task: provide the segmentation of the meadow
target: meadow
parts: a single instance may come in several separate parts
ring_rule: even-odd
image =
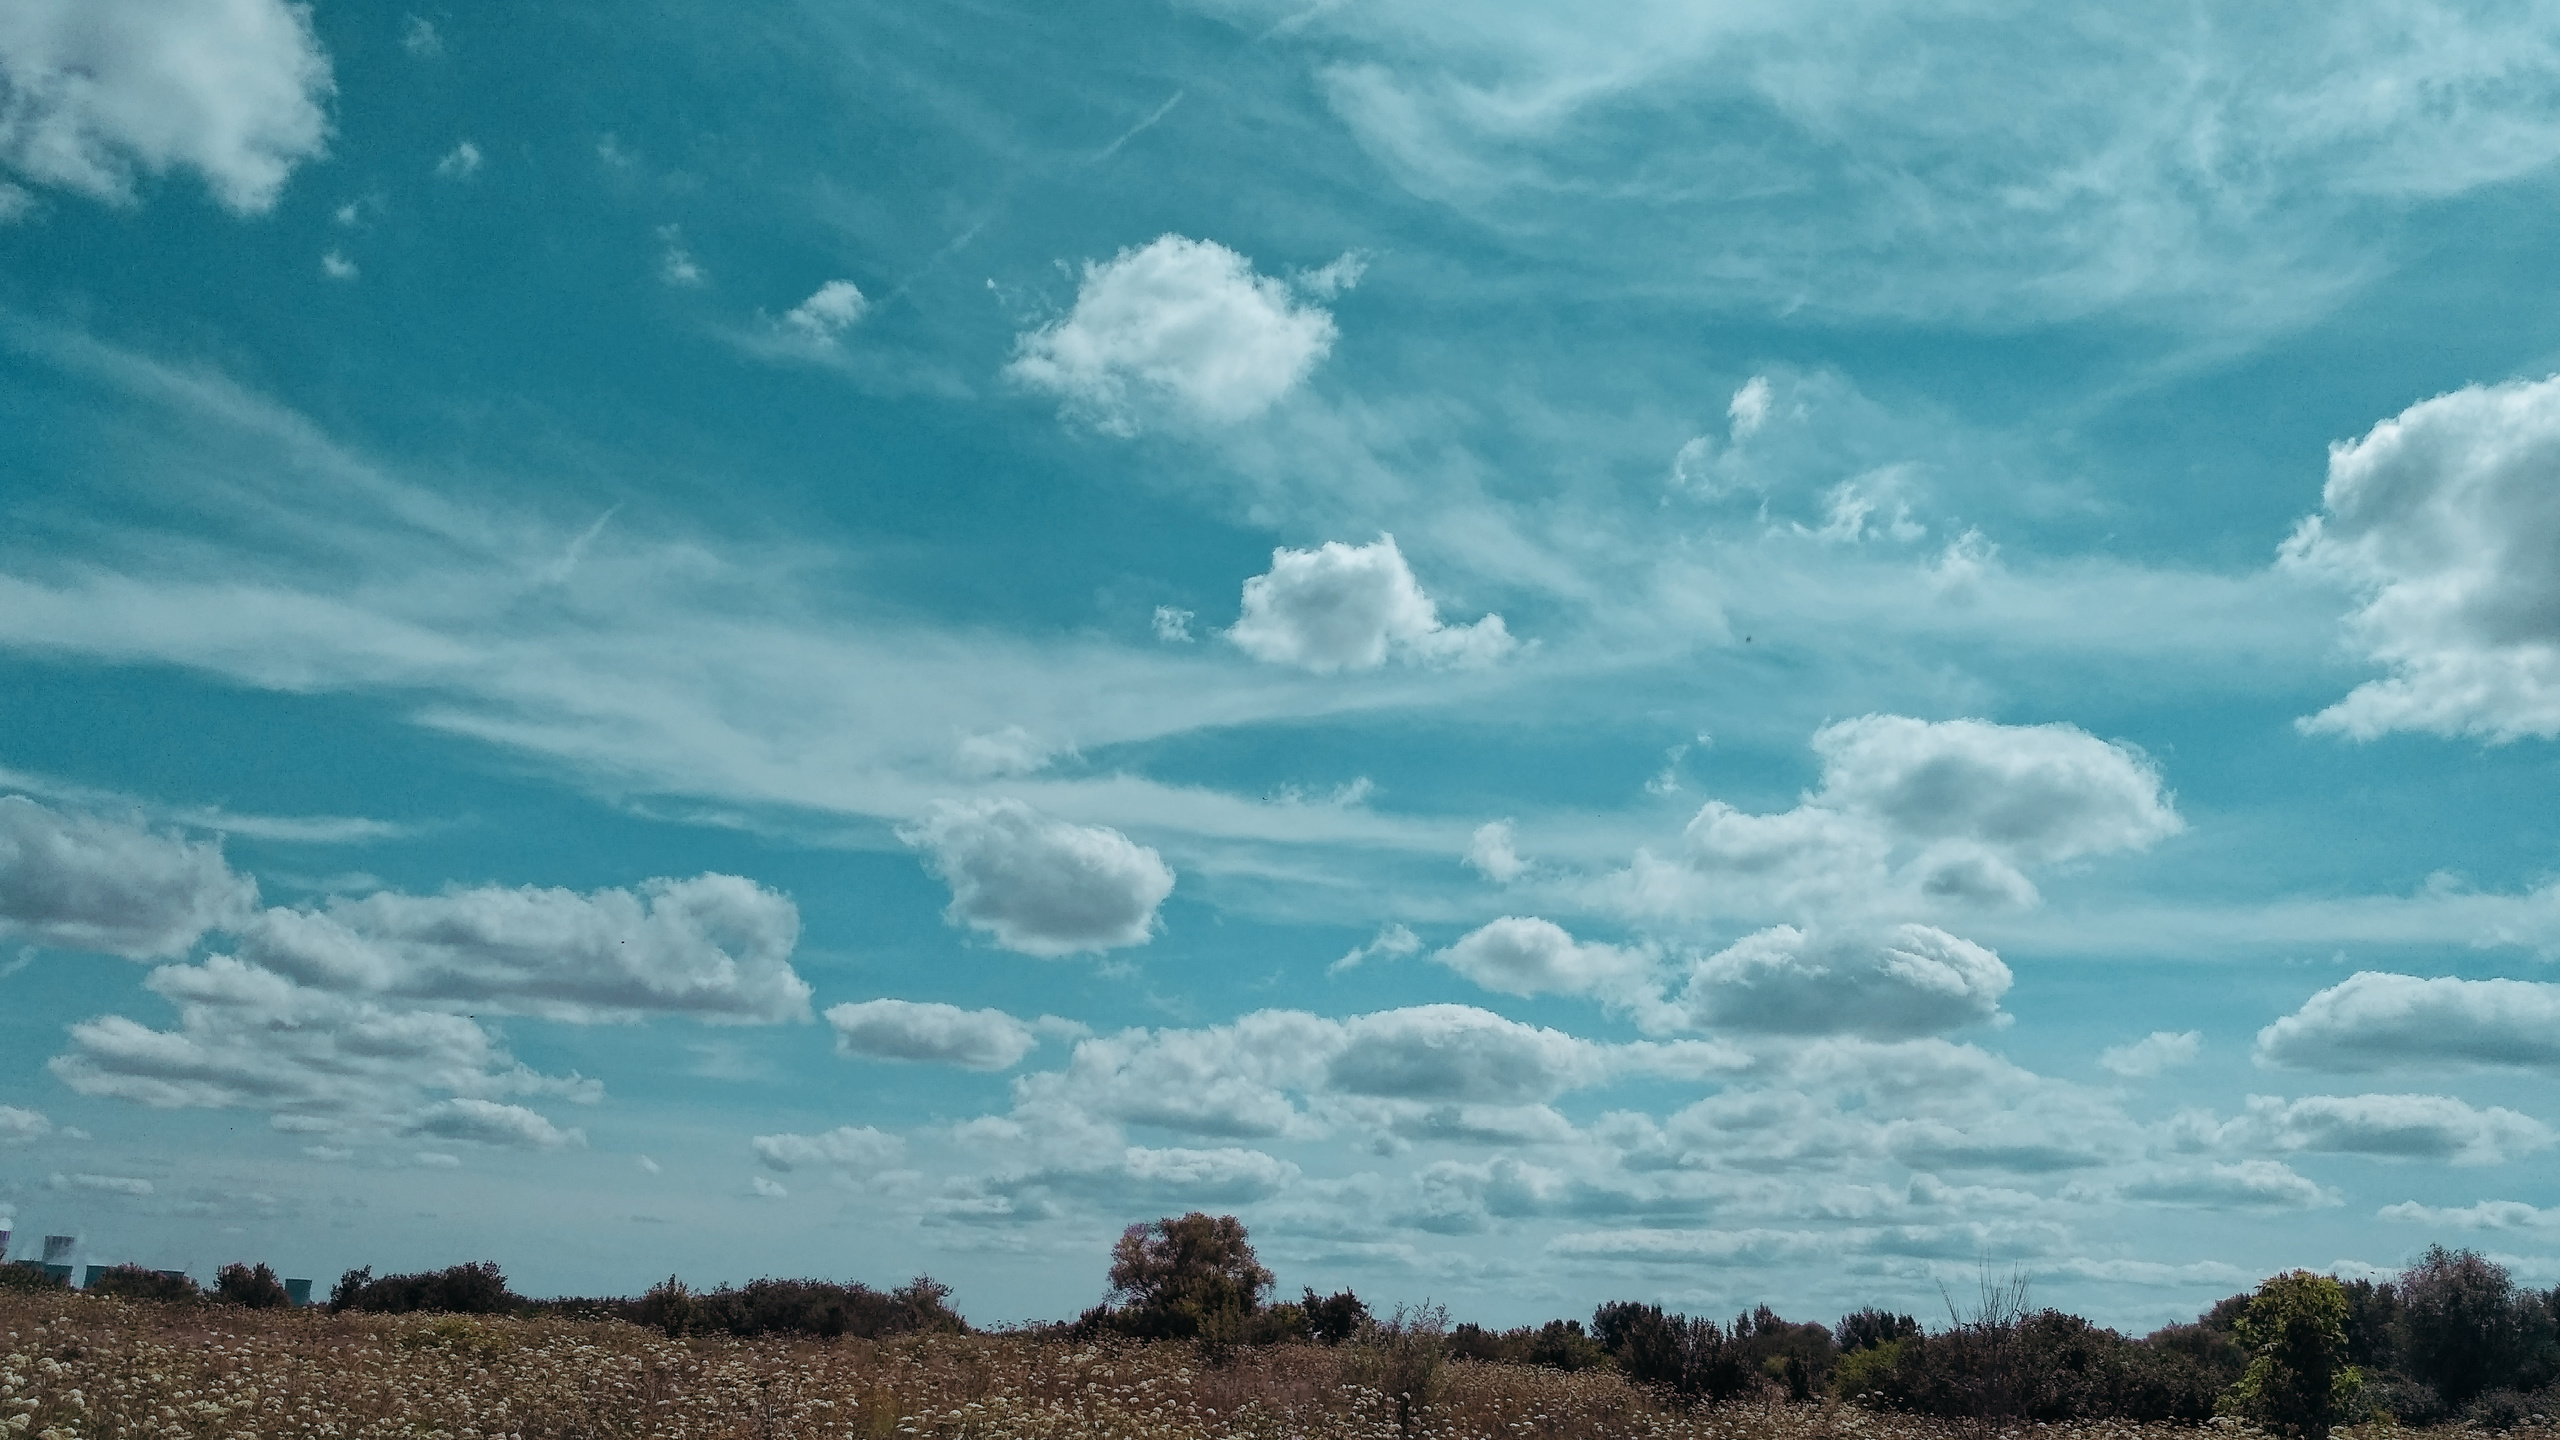
[[[1176,1437],[1534,1440],[2121,1440],[2197,1434],[2200,1427],[2115,1420],[2043,1425],[1949,1421],[1865,1410],[1840,1402],[1788,1403],[1774,1393],[1692,1407],[1657,1398],[1610,1369],[1560,1370],[1459,1360],[1433,1365],[1417,1380],[1378,1347],[1295,1343],[1239,1348],[1212,1365],[1191,1342],[1069,1341],[1054,1336],[938,1334],[872,1339],[787,1336],[677,1338],[625,1321],[163,1305],[54,1290],[0,1295],[0,1426],[12,1440],[499,1440],[641,1436],[709,1440],[930,1437],[940,1440],[1172,1440]],[[2336,1433],[2368,1440],[2394,1432],[2386,1422]],[[1402,1380],[1427,1392],[1402,1404],[1387,1387]],[[2551,1440],[2549,1424],[2510,1431],[2520,1440]]]

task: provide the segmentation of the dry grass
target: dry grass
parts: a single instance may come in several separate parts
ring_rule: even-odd
[[[1187,1347],[1082,1348],[1000,1335],[887,1341],[673,1340],[628,1324],[165,1307],[55,1293],[0,1296],[0,1440],[292,1440],[700,1437],[704,1440],[1014,1440],[1083,1440],[1401,1436],[1396,1399],[1378,1389],[1379,1359],[1350,1348],[1278,1347],[1205,1368]],[[1957,1426],[1842,1407],[1737,1404],[1690,1412],[1658,1406],[1613,1374],[1451,1364],[1410,1422],[1416,1439],[1642,1437],[1652,1440],[1959,1440]],[[2112,1424],[1974,1432],[1979,1440],[2169,1440],[2170,1427]]]

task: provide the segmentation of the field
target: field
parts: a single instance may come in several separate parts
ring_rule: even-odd
[[[659,1436],[725,1440],[924,1437],[946,1440],[1153,1437],[1519,1437],[1658,1437],[1662,1440],[1986,1440],[2019,1433],[1811,1404],[1739,1403],[1690,1412],[1659,1406],[1613,1374],[1450,1363],[1424,1383],[1431,1393],[1401,1421],[1398,1401],[1379,1387],[1393,1358],[1355,1347],[1285,1346],[1243,1352],[1226,1365],[1206,1366],[1189,1345],[1081,1347],[1014,1336],[932,1336],[887,1341],[677,1340],[622,1322],[399,1317],[136,1303],[60,1293],[0,1296],[0,1428],[10,1440],[358,1440],[361,1436],[473,1440]],[[2030,1429],[2038,1440],[2129,1440],[2195,1431],[2114,1423]]]

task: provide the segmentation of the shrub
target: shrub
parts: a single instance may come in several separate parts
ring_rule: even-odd
[[[1399,1432],[1410,1436],[1423,1412],[1443,1399],[1450,1381],[1446,1367],[1449,1326],[1446,1308],[1426,1303],[1420,1306],[1399,1306],[1384,1320],[1372,1317],[1357,1336],[1348,1372],[1351,1379],[1394,1398]]]
[[[1832,1329],[1837,1350],[1846,1354],[1917,1337],[1922,1331],[1913,1316],[1870,1308],[1844,1315]]]
[[[1255,1340],[1258,1330],[1253,1321],[1274,1278],[1259,1262],[1237,1217],[1193,1213],[1129,1227],[1115,1244],[1108,1276],[1113,1302],[1089,1311],[1072,1327],[1075,1334],[1117,1333],[1140,1338],[1193,1338],[1219,1352]]]
[[[2507,1431],[2529,1423],[2535,1415],[2543,1413],[2540,1400],[2512,1389],[2496,1388],[2481,1392],[2463,1410],[2464,1421],[2469,1426],[2486,1430]]]
[[[217,1303],[256,1309],[285,1307],[291,1305],[291,1299],[283,1284],[271,1267],[262,1262],[254,1265],[236,1262],[220,1267],[210,1299]]]
[[[2332,1424],[2348,1418],[2356,1410],[2363,1376],[2346,1361],[2347,1343],[2344,1326],[2348,1306],[2343,1289],[2335,1279],[2299,1270],[2265,1280],[2233,1330],[2252,1353],[2248,1369],[2223,1398],[2225,1411],[2254,1420],[2265,1428],[2309,1440],[2326,1440]]]
[[[504,1275],[494,1261],[453,1266],[441,1271],[373,1277],[370,1267],[347,1271],[333,1288],[330,1301],[332,1311],[353,1310],[376,1313],[407,1313],[430,1311],[458,1314],[509,1314],[525,1304],[509,1290]]]
[[[164,1273],[129,1263],[108,1268],[85,1287],[89,1294],[132,1300],[168,1303],[193,1303],[203,1298],[203,1293],[192,1279],[183,1273]]]
[[[2450,1409],[2460,1409],[2481,1391],[2510,1383],[2525,1354],[2526,1325],[2510,1275],[2503,1267],[2469,1250],[2448,1251],[2440,1245],[2432,1247],[2398,1279],[2395,1333],[2400,1367],[2410,1378],[2432,1387]]]
[[[1338,1344],[1357,1335],[1372,1319],[1366,1306],[1353,1291],[1346,1289],[1320,1299],[1311,1287],[1305,1287],[1301,1304],[1309,1334],[1327,1345]]]
[[[1590,1333],[1630,1379],[1681,1398],[1726,1398],[1755,1389],[1758,1380],[1718,1325],[1709,1320],[1665,1313],[1660,1307],[1629,1302],[1610,1302],[1596,1308]]]
[[[0,1262],[0,1292],[56,1290],[68,1289],[68,1282],[61,1277],[50,1274],[37,1261]]]
[[[1608,1359],[1607,1352],[1574,1320],[1552,1320],[1539,1327],[1520,1327],[1495,1333],[1473,1323],[1459,1324],[1448,1336],[1447,1349],[1451,1358],[1490,1363],[1540,1367],[1570,1372],[1598,1367]]]

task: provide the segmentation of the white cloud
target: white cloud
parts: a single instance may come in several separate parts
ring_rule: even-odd
[[[460,1168],[462,1161],[459,1156],[450,1152],[418,1151],[411,1156],[412,1163],[421,1168],[436,1169]]]
[[[780,323],[787,330],[801,338],[816,344],[833,345],[839,336],[861,320],[869,308],[868,302],[854,282],[838,279],[825,282],[807,298],[784,315]]]
[[[1855,1034],[1882,1039],[1912,1038],[1999,1018],[1999,1002],[2012,983],[2011,971],[1992,951],[1927,925],[1904,924],[1884,933],[1809,934],[1787,925],[1754,933],[1694,965],[1681,1000],[1697,1024],[1712,1029],[1775,1034]]]
[[[2244,1113],[2226,1122],[2190,1111],[2172,1123],[2172,1132],[2186,1143],[2209,1148],[2362,1155],[2390,1159],[2424,1159],[2463,1165],[2497,1164],[2553,1144],[2555,1136],[2542,1122],[2504,1107],[2476,1108],[2455,1097],[2423,1094],[2370,1094],[2351,1096],[2311,1096],[2289,1101],[2269,1096],[2248,1096]]]
[[[72,1188],[137,1197],[151,1196],[156,1188],[152,1181],[144,1178],[82,1173],[75,1173],[66,1177],[58,1174],[52,1177],[53,1188]]]
[[[1559,1031],[1524,1025],[1470,1006],[1427,1005],[1358,1016],[1344,1023],[1340,1045],[1326,1062],[1325,1079],[1329,1087],[1348,1094],[1383,1098],[1499,1105],[1541,1102],[1595,1081],[1605,1073],[1605,1062],[1595,1046]]]
[[[434,168],[434,173],[440,178],[448,180],[462,180],[472,178],[482,166],[483,156],[476,144],[466,138],[439,159]]]
[[[635,1156],[636,1165],[644,1172],[653,1175],[662,1173],[662,1166],[651,1157],[645,1154]]]
[[[559,1128],[544,1116],[525,1107],[476,1098],[455,1098],[440,1102],[411,1117],[401,1131],[407,1136],[472,1141],[498,1146],[546,1151],[585,1146],[583,1130]]]
[[[1391,923],[1380,929],[1371,940],[1350,950],[1328,967],[1328,974],[1337,974],[1354,968],[1368,960],[1375,957],[1402,958],[1417,953],[1423,944],[1412,930],[1400,923]]]
[[[2286,566],[2338,578],[2359,595],[2347,628],[2361,650],[2394,672],[2303,722],[2305,728],[2367,739],[2396,730],[2478,735],[2494,741],[2560,736],[2560,574],[2549,561],[2560,549],[2560,495],[2548,478],[2560,464],[2560,376],[2540,381],[2474,386],[2421,402],[2331,452],[2322,513],[2305,519],[2283,548]]]
[[[669,224],[658,228],[656,234],[661,246],[659,276],[664,283],[680,287],[697,287],[705,283],[707,277],[686,246],[679,225]]]
[[[0,1145],[26,1143],[51,1133],[53,1128],[48,1118],[39,1111],[9,1106],[0,1105]]]
[[[1463,863],[1497,884],[1507,884],[1520,877],[1528,868],[1527,862],[1516,853],[1514,823],[1507,819],[1485,822],[1474,829]]]
[[[2129,1079],[2149,1078],[2171,1068],[2192,1062],[2200,1052],[2202,1034],[2196,1031],[2180,1032],[2157,1031],[2140,1040],[2106,1048],[2100,1053],[2097,1064],[2108,1072]]]
[[[2560,984],[2499,979],[2422,978],[2385,972],[2361,972],[2312,996],[2296,1011],[2259,1031],[2254,1054],[2262,1065],[2336,1073],[2358,1073],[2399,1069],[2481,1066],[2560,1070]]]
[[[1731,437],[1737,441],[1749,438],[1766,424],[1772,408],[1772,388],[1767,375],[1754,375],[1732,395],[1727,408]]]
[[[998,944],[1021,953],[1049,957],[1143,944],[1153,937],[1158,908],[1174,887],[1174,875],[1157,853],[1113,829],[1078,825],[1041,814],[1014,799],[938,803],[930,817],[897,832],[906,844],[927,852],[929,865],[953,891],[947,919],[989,934]]]
[[[778,1023],[808,1018],[809,987],[789,964],[799,933],[798,911],[788,898],[737,876],[705,875],[580,894],[563,889],[481,887],[425,897],[384,892],[311,910],[270,909],[242,927],[238,957],[307,985],[351,995],[466,1006],[479,1013],[517,1013],[582,1023],[628,1021],[656,1013],[738,1023]]]
[[[779,1182],[764,1176],[759,1175],[750,1177],[750,1188],[752,1193],[760,1198],[779,1201],[788,1198],[789,1190]]]
[[[1378,668],[1391,658],[1413,664],[1482,665],[1498,659],[1516,646],[1499,615],[1488,615],[1470,625],[1450,626],[1441,622],[1436,603],[1422,590],[1391,535],[1363,547],[1329,542],[1314,550],[1275,549],[1271,571],[1244,582],[1240,620],[1225,633],[1231,641],[1257,659],[1322,673]]]
[[[955,748],[954,759],[959,772],[973,779],[1011,778],[1034,774],[1062,754],[1072,754],[1071,748],[1044,741],[1019,725],[1010,725],[994,731],[963,736]]]
[[[438,58],[444,53],[444,43],[435,26],[426,18],[411,14],[404,18],[401,37],[402,46],[410,55],[424,59]]]
[[[2338,1193],[2311,1180],[2277,1160],[2253,1159],[2231,1164],[2214,1163],[2201,1169],[2165,1170],[2128,1183],[2121,1192],[2129,1199],[2186,1207],[2288,1210],[2334,1207],[2344,1203]]]
[[[1432,957],[1488,990],[1520,996],[1550,993],[1625,997],[1646,990],[1655,957],[1645,950],[1596,942],[1580,942],[1555,923],[1532,917],[1505,916],[1480,927]]]
[[[2376,1212],[2379,1219],[2423,1225],[2433,1229],[2452,1229],[2476,1231],[2523,1231],[2560,1229],[2560,1208],[2540,1208],[2520,1201],[2482,1201],[2463,1208],[2439,1208],[2412,1201],[2383,1206]]]
[[[2013,726],[1977,720],[1927,721],[1902,716],[1874,715],[1824,726],[1811,742],[1823,762],[1821,785],[1791,811],[1753,815],[1716,800],[1704,805],[1686,828],[1686,859],[1708,896],[1733,911],[1888,910],[1917,906],[2012,907],[2033,904],[2038,892],[2023,870],[2097,854],[2141,849],[2184,828],[2155,768],[2139,750],[2060,724]]]
[[[781,1134],[754,1136],[750,1145],[761,1163],[774,1170],[788,1172],[801,1167],[831,1166],[851,1170],[873,1170],[894,1164],[904,1155],[904,1140],[871,1127],[843,1126],[817,1135]]]
[[[1194,638],[1190,626],[1196,617],[1194,611],[1160,604],[1154,610],[1152,624],[1154,634],[1159,641],[1170,643],[1190,643]]]
[[[168,958],[184,954],[207,930],[237,926],[255,905],[256,886],[227,867],[218,843],[190,841],[127,824],[52,809],[19,795],[0,796],[0,939],[68,950],[97,951],[133,959]]]
[[[1259,415],[1295,388],[1328,353],[1337,334],[1331,316],[1320,307],[1298,303],[1283,282],[1254,273],[1250,260],[1223,246],[1168,233],[1145,246],[1086,266],[1074,307],[1066,317],[1020,337],[1007,375],[1062,399],[1067,413],[1123,436],[1167,417],[1229,425]]]
[[[1037,1046],[1037,1037],[1029,1025],[997,1009],[966,1010],[949,1004],[880,999],[866,1002],[841,1004],[829,1008],[824,1016],[836,1032],[836,1053],[850,1057],[947,1064],[985,1072],[1010,1068]]]
[[[333,249],[323,253],[320,267],[327,278],[340,281],[351,281],[359,277],[359,268],[355,262],[338,251]]]
[[[328,59],[318,44],[307,7],[276,0],[17,0],[0,11],[0,162],[30,180],[120,203],[131,201],[135,176],[184,168],[198,171],[218,202],[241,215],[268,211],[296,165],[324,154],[330,126],[322,107],[334,91]]]
[[[2540,10],[2357,3],[2258,16],[2244,33],[2158,0],[2016,28],[2028,8],[1957,12],[1836,0],[1778,8],[1646,3],[1586,15],[1524,5],[1457,12],[1412,0],[1313,8],[1293,0],[1213,0],[1247,33],[1298,48],[1318,91],[1385,174],[1543,263],[1618,266],[1653,289],[1706,302],[1996,326],[2131,307],[2226,326],[2290,323],[2382,268],[2392,222],[2428,202],[2536,172],[2560,155],[2560,122],[2546,100],[2560,67],[2560,34]],[[1989,40],[1977,25],[1987,12],[2005,27]]]

